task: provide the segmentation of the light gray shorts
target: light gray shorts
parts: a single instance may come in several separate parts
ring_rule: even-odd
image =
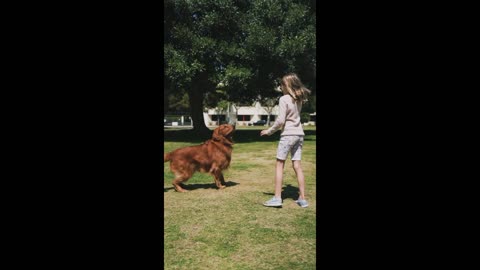
[[[284,160],[286,160],[289,152],[291,153],[291,160],[301,160],[302,146],[303,146],[304,136],[294,135],[290,135],[286,136],[281,136],[277,151],[277,159]]]

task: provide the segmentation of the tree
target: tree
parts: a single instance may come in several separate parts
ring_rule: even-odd
[[[278,103],[279,98],[277,97],[266,97],[268,98],[264,98],[260,99],[260,103],[264,108],[268,115],[267,118],[267,126],[270,126],[270,116],[272,113],[273,109]]]
[[[168,96],[168,100],[169,108],[174,110],[178,112],[180,111],[181,112],[188,111],[189,107],[189,101],[188,94],[184,91],[179,91],[179,93],[175,95],[170,95]]]
[[[211,105],[225,98],[214,94],[219,83],[223,83],[227,100],[234,102],[251,102],[258,99],[279,96],[273,89],[275,85],[274,81],[288,72],[296,72],[310,89],[314,88],[315,50],[316,46],[315,33],[316,21],[314,1],[275,0],[196,0],[166,0],[164,4],[164,36],[165,76],[171,86],[169,90],[175,93],[176,89],[185,89],[188,96],[195,133],[211,135],[204,123],[203,110],[207,96]]]
[[[301,123],[305,123],[309,122],[310,118],[310,113],[306,112],[302,112],[301,115]]]

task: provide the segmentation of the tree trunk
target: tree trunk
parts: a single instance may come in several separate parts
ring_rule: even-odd
[[[168,112],[169,104],[168,99],[168,95],[170,91],[169,86],[170,88],[170,83],[169,85],[165,79],[164,82],[164,100],[164,115]]]
[[[212,131],[205,125],[203,114],[203,91],[192,84],[192,89],[188,92],[189,96],[190,110],[191,116],[193,123],[193,132],[197,134],[204,139],[211,138]]]

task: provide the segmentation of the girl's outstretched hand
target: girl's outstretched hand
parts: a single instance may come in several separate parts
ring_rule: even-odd
[[[267,132],[267,130],[262,130],[260,134],[260,136],[263,136],[268,135]]]

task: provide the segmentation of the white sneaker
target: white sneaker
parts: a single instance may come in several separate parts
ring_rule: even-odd
[[[264,206],[275,207],[282,206],[282,199],[280,198],[273,197],[273,198],[267,201],[263,204]]]
[[[297,204],[303,208],[309,207],[308,206],[308,202],[306,200],[298,199],[299,200],[295,201]]]

